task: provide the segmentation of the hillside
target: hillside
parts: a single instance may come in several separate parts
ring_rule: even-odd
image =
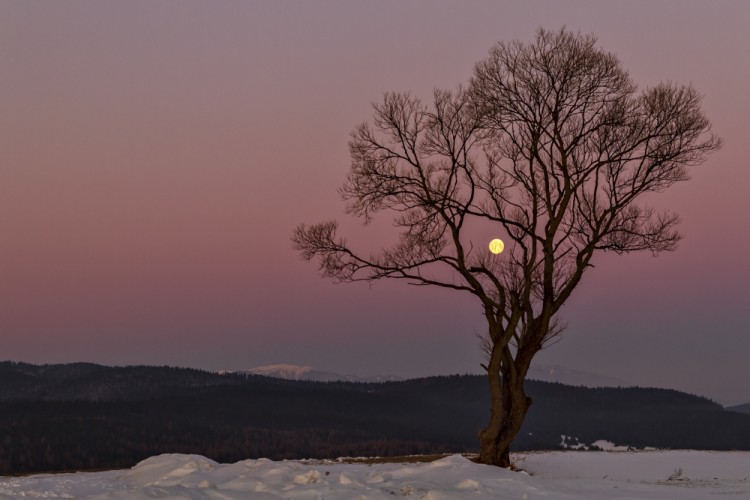
[[[86,364],[39,366],[5,362],[0,364],[0,473],[106,467],[128,467],[149,456],[167,452],[200,454],[221,462],[260,457],[276,459],[477,451],[477,435],[488,417],[485,380],[479,376],[445,376],[385,383],[324,383],[281,380],[258,376],[237,377],[169,367],[134,367],[112,368]],[[726,411],[721,406],[706,399],[674,391],[658,389],[590,389],[532,381],[526,386],[534,402],[515,447],[519,450],[556,449],[561,445],[561,435],[572,436],[571,443],[592,443],[598,439],[636,447],[750,450],[750,415]]]
[[[239,379],[232,377],[223,377],[211,372],[182,368],[145,366],[111,367],[88,363],[37,365],[7,361],[2,361],[0,365],[0,401],[16,400],[59,401],[75,400],[100,401],[138,399],[170,394],[175,390],[238,383]]]

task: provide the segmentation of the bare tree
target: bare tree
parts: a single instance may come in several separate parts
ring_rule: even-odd
[[[441,286],[475,295],[487,321],[486,349],[491,405],[490,423],[480,434],[480,462],[509,467],[509,446],[519,430],[532,400],[525,395],[523,383],[534,355],[565,329],[557,317],[598,251],[629,252],[647,250],[656,253],[676,248],[678,216],[642,205],[643,194],[661,191],[676,182],[688,179],[686,167],[703,163],[706,154],[721,146],[700,106],[701,97],[693,88],[666,83],[639,91],[615,55],[597,49],[596,38],[563,30],[552,32],[540,29],[534,43],[498,43],[477,67],[467,89],[436,91],[429,106],[409,94],[387,93],[381,104],[375,104],[373,122],[356,126],[350,142],[351,170],[341,191],[348,212],[369,221],[377,212],[392,211],[400,231],[399,244],[369,257],[356,252],[336,234],[336,221],[296,228],[292,240],[305,259],[320,258],[321,274],[342,282],[398,278],[413,284]],[[508,236],[507,251],[499,257],[473,247],[466,233],[470,220],[493,224]]]

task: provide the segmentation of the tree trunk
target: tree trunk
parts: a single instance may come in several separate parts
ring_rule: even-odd
[[[497,371],[493,373],[488,369],[491,401],[491,412],[489,425],[480,434],[480,449],[479,463],[507,468],[511,468],[510,455],[510,445],[520,430],[522,424],[532,400],[526,396],[523,385],[523,379],[512,382],[508,376],[502,376]]]

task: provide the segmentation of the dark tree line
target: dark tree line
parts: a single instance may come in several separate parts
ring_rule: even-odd
[[[0,402],[0,474],[81,469],[131,467],[144,458],[163,453],[196,453],[224,463],[250,458],[336,458],[342,456],[384,456],[479,451],[476,439],[488,415],[483,377],[477,376],[436,377],[378,384],[293,382],[262,377],[226,377],[213,374],[201,375],[201,385],[196,386],[192,370],[148,367],[113,368],[100,367],[86,375],[60,369],[57,377],[35,382],[42,394],[68,377],[77,379],[80,387],[89,387],[88,375],[98,380],[120,380],[105,373],[110,370],[131,380],[128,390],[102,400],[82,400],[86,393],[49,400],[8,399]],[[563,433],[587,444],[602,438],[621,445],[706,449],[750,449],[750,415],[725,411],[709,400],[674,391],[655,389],[586,389],[529,380],[525,390],[536,399],[513,449],[557,449]],[[8,367],[0,363],[0,387],[13,378]]]

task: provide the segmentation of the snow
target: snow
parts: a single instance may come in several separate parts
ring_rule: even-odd
[[[201,456],[170,454],[148,458],[131,469],[92,473],[54,474],[0,478],[0,498],[42,498],[119,499],[160,498],[176,500],[211,499],[244,499],[273,500],[284,499],[369,500],[399,497],[433,500],[492,498],[545,499],[701,499],[715,495],[730,495],[734,498],[750,498],[750,452],[667,451],[591,452],[558,451],[515,454],[513,463],[523,471],[517,472],[476,464],[458,454],[429,463],[393,463],[373,464],[313,460],[276,462],[265,459],[247,460],[231,464],[220,464]]]
[[[277,364],[258,367],[247,370],[237,372],[227,371],[225,370],[218,373],[223,374],[228,374],[235,373],[242,374],[259,375],[290,380],[302,380],[324,382],[335,382],[339,381],[350,382],[379,382],[398,381],[403,380],[399,377],[390,375],[362,376],[350,374],[343,374],[334,372],[318,370],[310,366],[303,366],[288,364]]]
[[[613,442],[605,440],[597,440],[592,443],[591,447],[597,448],[604,451],[628,451],[632,448],[628,446],[616,446]]]
[[[590,448],[585,444],[580,442],[578,437],[571,436],[561,435],[561,441],[559,445],[562,449],[581,450],[587,450]]]

